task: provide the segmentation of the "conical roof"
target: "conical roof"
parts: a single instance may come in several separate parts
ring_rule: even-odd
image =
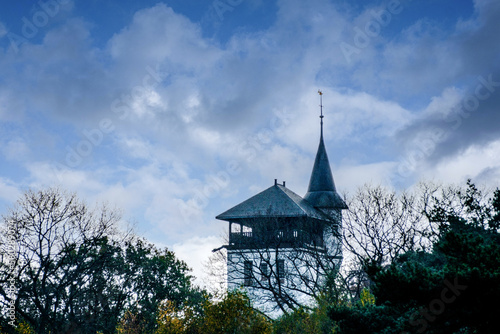
[[[308,192],[306,194],[304,198],[306,200],[313,206],[317,208],[330,208],[347,209],[347,205],[338,194],[336,190],[328,158],[323,139],[322,122],[321,123],[321,132],[320,141],[313,168],[309,184]]]

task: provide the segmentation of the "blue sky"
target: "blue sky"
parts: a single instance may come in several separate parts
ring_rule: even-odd
[[[55,186],[76,192],[90,203],[107,202],[123,211],[124,219],[135,223],[137,233],[178,253],[201,277],[200,264],[217,245],[227,225],[213,218],[218,214],[272,185],[275,177],[301,196],[305,194],[319,138],[319,88],[323,91],[326,144],[338,191],[350,193],[365,183],[381,184],[405,190],[421,180],[463,183],[468,178],[481,185],[497,187],[500,180],[500,112],[500,2],[491,0],[288,1],[238,0],[180,1],[154,1],[40,0],[2,3],[0,14],[0,209],[4,214],[25,189]]]

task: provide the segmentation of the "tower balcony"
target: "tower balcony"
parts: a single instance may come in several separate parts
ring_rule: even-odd
[[[284,248],[289,247],[306,246],[306,245],[320,248],[324,247],[324,242],[322,234],[313,234],[298,230],[293,230],[291,231],[271,231],[267,233],[256,233],[251,231],[239,232],[231,232],[229,236],[229,247],[233,249],[251,249],[271,247],[282,247]]]

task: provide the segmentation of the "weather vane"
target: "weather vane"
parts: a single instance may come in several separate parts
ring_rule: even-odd
[[[321,90],[318,90],[318,94],[320,95],[320,115],[321,123],[320,121],[321,127],[321,137],[323,134],[323,118],[324,118],[322,110],[323,107],[322,102],[322,96],[323,94]]]

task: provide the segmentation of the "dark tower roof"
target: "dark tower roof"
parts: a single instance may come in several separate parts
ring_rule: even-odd
[[[321,128],[320,137],[320,141],[313,168],[310,180],[308,191],[304,198],[306,200],[313,206],[317,208],[347,209],[347,205],[338,194],[336,190],[329,162],[323,139],[323,123],[322,104],[320,104],[321,108],[320,124]],[[319,92],[321,97],[323,95]]]
[[[346,204],[338,194],[336,190],[329,162],[322,135],[321,137],[310,180],[308,190],[304,198],[306,200],[313,206],[319,208],[332,208],[347,209]]]
[[[275,183],[275,185],[250,198],[219,215],[215,218],[222,220],[234,220],[254,218],[289,217],[308,217],[323,220],[329,220],[330,218],[322,212],[314,208],[311,204],[295,193],[282,185]]]

